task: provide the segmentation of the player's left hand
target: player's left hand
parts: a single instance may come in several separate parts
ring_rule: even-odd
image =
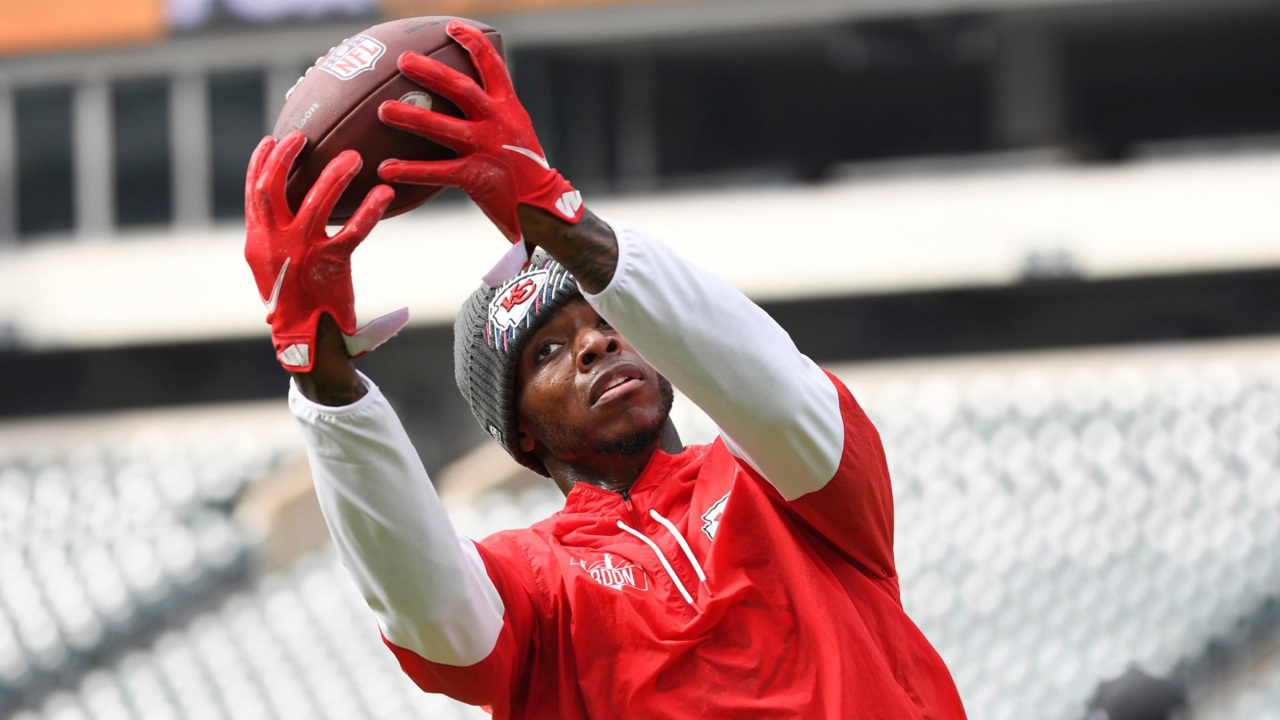
[[[278,360],[291,372],[311,372],[315,359],[317,325],[324,312],[332,316],[340,328],[349,354],[356,358],[386,341],[403,327],[408,318],[407,309],[396,311],[357,329],[350,263],[352,251],[365,239],[384,214],[395,194],[386,184],[375,187],[344,226],[331,238],[324,229],[335,203],[362,166],[357,152],[348,150],[330,162],[306,196],[295,217],[284,194],[288,172],[307,140],[300,131],[291,133],[277,143],[271,136],[264,138],[253,153],[247,173],[245,196],[246,232],[245,257],[253,273],[267,315]]]
[[[465,121],[401,102],[387,101],[379,107],[379,117],[384,123],[420,135],[457,151],[458,159],[431,161],[386,160],[380,165],[379,174],[384,181],[452,186],[463,189],[514,245],[512,251],[485,278],[492,285],[509,278],[526,262],[534,247],[521,232],[517,209],[522,203],[540,208],[567,222],[575,224],[582,215],[582,197],[547,161],[527,113],[517,97],[503,61],[481,31],[457,20],[449,23],[446,31],[469,52],[482,85],[456,70],[420,54],[406,51],[399,59],[399,69],[409,78],[455,103],[466,115]]]

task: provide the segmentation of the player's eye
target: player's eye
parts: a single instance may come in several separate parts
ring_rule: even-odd
[[[539,346],[535,357],[539,360],[545,359],[555,352],[563,343],[558,342],[548,342]]]
[[[604,329],[611,329],[612,327],[610,323],[603,317],[599,317],[597,324],[597,328]]]

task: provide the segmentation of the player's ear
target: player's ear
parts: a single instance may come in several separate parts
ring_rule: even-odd
[[[517,417],[517,446],[523,452],[530,453],[534,451],[535,443],[534,437],[530,430],[529,426],[522,414]]]

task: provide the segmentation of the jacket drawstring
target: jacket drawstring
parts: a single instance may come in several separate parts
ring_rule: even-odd
[[[657,521],[666,527],[675,538],[678,544],[686,555],[689,561],[693,566],[701,582],[705,583],[707,579],[703,570],[693,554],[685,539],[677,529],[674,524],[651,508],[650,515]]]
[[[690,606],[696,608],[692,597],[678,577],[658,546],[650,539],[642,533],[619,520],[616,525],[621,529],[638,538],[650,547],[659,560],[662,566],[674,583],[681,595]],[[698,574],[701,575],[701,569]]]

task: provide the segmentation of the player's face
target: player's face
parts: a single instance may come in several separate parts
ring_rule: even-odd
[[[521,448],[527,452],[546,451],[570,462],[593,455],[643,452],[653,449],[671,411],[672,388],[585,300],[575,299],[564,306],[530,338],[523,348],[517,365],[516,386],[517,413]]]

